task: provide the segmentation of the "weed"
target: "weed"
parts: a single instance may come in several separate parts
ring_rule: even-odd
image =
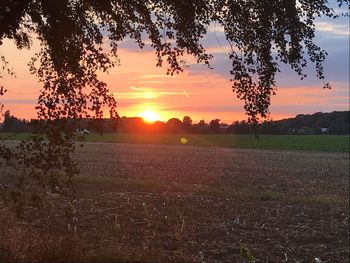
[[[87,244],[82,241],[78,236],[68,234],[59,234],[45,230],[43,228],[35,227],[18,219],[14,213],[6,209],[1,210],[2,215],[0,219],[0,262],[50,262],[54,263],[59,262],[82,262],[85,258],[87,250]]]
[[[248,248],[248,247],[243,244],[241,244],[240,247],[240,256],[243,262],[244,263],[253,263],[257,261],[257,260],[252,253]]]
[[[260,197],[261,197],[262,200],[267,201],[272,201],[281,200],[282,196],[282,194],[276,191],[267,191],[263,193],[262,193]]]

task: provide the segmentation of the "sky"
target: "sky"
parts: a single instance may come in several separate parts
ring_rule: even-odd
[[[213,54],[214,58],[210,63],[215,69],[211,70],[203,65],[197,65],[192,58],[186,58],[188,66],[182,74],[172,76],[166,75],[166,67],[160,68],[156,67],[156,58],[154,52],[147,45],[142,51],[128,39],[121,43],[119,51],[120,65],[101,77],[108,85],[109,89],[115,96],[118,103],[118,112],[120,116],[142,116],[165,121],[173,117],[181,119],[185,116],[190,116],[195,122],[203,119],[207,122],[216,118],[227,123],[247,118],[243,108],[243,102],[237,99],[231,89],[230,76],[230,62],[227,56],[229,48],[221,29],[212,25],[203,41],[204,45],[209,53]],[[297,75],[286,66],[281,64],[282,72],[277,75],[277,94],[272,99],[270,110],[271,114],[270,118],[275,120],[292,117],[298,114],[311,114],[317,112],[325,112],[349,110],[349,18],[342,17],[336,20],[325,18],[318,19],[316,25],[316,43],[328,52],[328,57],[324,65],[326,79],[332,86],[331,90],[322,89],[323,83],[315,77],[314,67],[311,63],[306,71],[308,78],[301,81]],[[4,44],[0,46],[0,54],[5,55],[17,77],[5,75],[1,83],[8,91],[0,100],[15,117],[28,119],[36,118],[35,106],[41,85],[29,72],[28,62],[38,48],[36,41],[30,50],[17,50],[11,41],[5,39]]]

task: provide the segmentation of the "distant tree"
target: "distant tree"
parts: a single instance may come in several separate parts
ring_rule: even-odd
[[[243,120],[244,121],[240,121],[242,122],[237,121],[232,124],[232,128],[231,128],[233,133],[236,134],[249,134],[251,130],[251,125],[247,122]]]
[[[151,124],[153,125],[150,125],[150,129],[149,127],[150,132],[157,133],[162,133],[166,132],[165,129],[165,123],[161,121],[157,121],[155,122]]]
[[[183,119],[183,124],[191,126],[189,125],[192,125],[192,121],[193,122],[191,118],[192,117],[186,116],[184,116]]]
[[[329,129],[329,133],[331,134],[342,135],[349,134],[349,122],[347,122],[340,118],[335,118],[331,124],[330,122]]]
[[[220,119],[213,119],[215,120],[211,120],[209,124],[210,130],[214,133],[219,133],[220,131]]]
[[[4,121],[6,121],[6,120],[11,118],[11,115],[9,110],[7,110],[4,114]]]
[[[24,119],[22,120],[15,117],[10,114],[10,111],[6,111],[4,115],[4,121],[2,127],[2,131],[5,132],[17,132],[15,133],[21,132],[25,132],[29,131],[29,129],[28,122],[25,120]]]
[[[206,124],[204,120],[200,120],[197,124],[193,124],[193,132],[196,133],[201,134],[205,134],[210,132],[209,129],[209,125]]]
[[[145,122],[142,117],[126,117],[124,116],[119,119],[118,120],[118,132],[125,133],[140,133],[145,132],[146,123]]]
[[[192,121],[191,117],[187,116],[184,116],[183,119],[183,126],[186,132],[191,132],[192,130],[192,125],[193,121]]]
[[[167,131],[171,133],[178,133],[183,131],[183,123],[177,118],[172,118],[167,121],[165,126]]]
[[[283,134],[283,130],[280,123],[279,122],[269,121],[266,121],[262,122],[259,128],[259,133],[264,134],[270,134],[272,135]]]
[[[298,115],[294,118],[290,118],[273,122],[265,123],[262,124],[263,127],[262,132],[265,132],[264,128],[270,128],[274,127],[274,129],[278,128],[280,132],[285,134],[290,133],[300,133],[302,130],[302,133],[318,134],[322,134],[321,129],[327,129],[329,134],[349,134],[349,111],[342,111],[344,112],[339,112],[323,113],[319,112],[311,115],[301,114]],[[309,127],[306,129],[303,127]],[[307,130],[311,128],[311,131]]]
[[[205,120],[200,120],[198,124],[198,126],[202,126],[202,127],[206,126]]]

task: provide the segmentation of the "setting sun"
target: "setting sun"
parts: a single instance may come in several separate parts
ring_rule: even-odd
[[[139,115],[147,122],[154,122],[160,119],[160,118],[159,114],[151,110],[147,110],[143,112]]]

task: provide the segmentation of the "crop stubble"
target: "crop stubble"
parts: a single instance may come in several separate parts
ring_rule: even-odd
[[[80,166],[82,174],[76,180],[79,199],[74,205],[77,212],[76,235],[87,244],[87,261],[96,262],[134,261],[163,262],[241,262],[240,246],[247,247],[259,262],[316,262],[316,258],[324,262],[348,262],[349,258],[349,155],[344,153],[329,153],[234,149],[206,147],[93,143],[85,143],[83,148],[78,149],[75,157]],[[62,211],[58,210],[55,216],[49,219],[51,227],[63,230],[68,228]]]
[[[252,150],[175,146],[89,143],[79,151],[76,157],[81,166],[82,174],[81,182],[89,182],[90,177],[98,177],[109,186],[102,187],[99,196],[94,196],[93,200],[99,200],[99,210],[88,221],[92,225],[98,224],[99,218],[104,217],[108,243],[112,251],[114,247],[140,248],[139,251],[149,251],[151,260],[197,261],[203,259],[207,262],[217,260],[230,262],[239,260],[239,248],[242,244],[250,249],[255,256],[264,262],[311,262],[317,258],[325,262],[345,262],[349,259],[348,231],[349,163],[347,154],[285,151]],[[117,224],[117,235],[110,234],[114,220]],[[96,189],[101,184],[95,179]],[[112,178],[116,178],[117,183],[113,184]],[[83,212],[85,219],[90,216]],[[91,190],[91,185],[85,187]]]

